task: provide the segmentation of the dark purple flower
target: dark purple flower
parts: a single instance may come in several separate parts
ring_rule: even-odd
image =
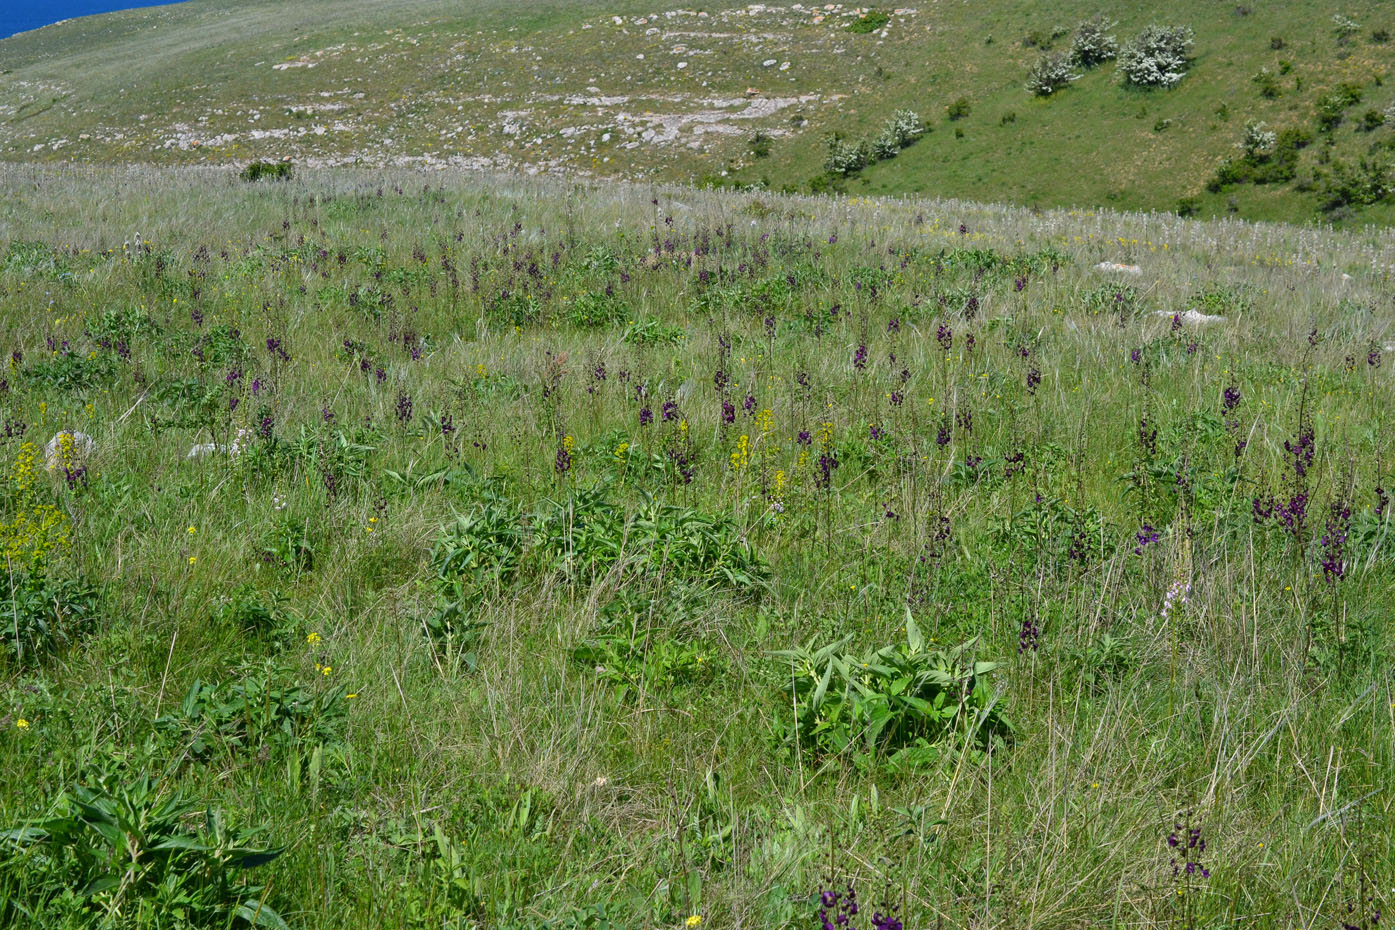
[[[1029,651],[1034,652],[1038,651],[1040,643],[1040,628],[1031,615],[1025,615],[1022,620],[1019,631],[1018,655],[1024,654]]]
[[[1145,548],[1150,545],[1159,542],[1160,538],[1160,533],[1155,528],[1148,524],[1144,524],[1139,531],[1135,535],[1137,542],[1135,549],[1135,554],[1141,556]]]

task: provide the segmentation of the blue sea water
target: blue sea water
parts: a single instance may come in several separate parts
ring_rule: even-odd
[[[146,2],[139,0],[0,0],[0,40],[18,32],[34,29],[66,19],[130,8],[159,5],[172,1]]]

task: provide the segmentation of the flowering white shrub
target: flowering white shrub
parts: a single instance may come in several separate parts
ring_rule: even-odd
[[[1182,26],[1167,27],[1154,25],[1146,28],[1119,52],[1118,68],[1127,82],[1138,86],[1172,88],[1182,80],[1189,66],[1189,56],[1194,44],[1194,32],[1190,27]]]
[[[889,134],[884,132],[870,142],[870,159],[876,161],[887,160],[895,157],[900,153],[900,148]]]
[[[1118,54],[1118,40],[1108,32],[1117,24],[1113,21],[1105,19],[1102,15],[1097,15],[1091,19],[1080,23],[1073,38],[1070,53],[1070,60],[1076,65],[1087,69],[1116,58]]]
[[[828,153],[825,163],[826,170],[832,173],[846,176],[860,170],[866,166],[869,160],[869,151],[865,142],[852,143],[833,135],[828,140]]]
[[[1028,91],[1037,96],[1048,96],[1082,76],[1072,72],[1071,62],[1065,54],[1056,53],[1042,56],[1029,72],[1026,87]]]
[[[1241,142],[1236,145],[1250,158],[1259,158],[1272,152],[1277,142],[1277,134],[1273,131],[1268,129],[1266,123],[1253,121],[1246,125]]]
[[[895,143],[898,148],[905,148],[921,137],[924,132],[924,127],[920,118],[916,112],[906,109],[895,112],[886,126],[883,134],[890,137]]]

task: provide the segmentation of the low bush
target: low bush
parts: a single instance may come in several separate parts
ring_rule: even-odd
[[[249,182],[255,182],[263,180],[283,181],[293,178],[293,166],[288,162],[271,162],[257,161],[249,164],[240,172],[240,179]]]
[[[1316,116],[1319,132],[1330,132],[1340,125],[1344,118],[1347,109],[1361,102],[1363,95],[1360,86],[1348,82],[1344,82],[1318,100]]]
[[[1070,52],[1070,61],[1078,67],[1089,69],[1117,57],[1119,49],[1117,38],[1108,32],[1117,24],[1101,15],[1096,16],[1079,24],[1072,40]]]
[[[1141,87],[1174,88],[1185,76],[1190,65],[1190,55],[1194,45],[1194,34],[1191,28],[1184,26],[1167,26],[1151,25],[1142,31],[1119,52],[1118,67],[1126,83]]]
[[[1073,72],[1071,60],[1065,54],[1049,53],[1040,58],[1029,71],[1026,89],[1035,96],[1047,97],[1070,84],[1082,75]]]
[[[880,30],[890,22],[891,14],[883,10],[877,9],[870,9],[848,26],[848,31],[857,34],[869,34]]]
[[[863,169],[869,162],[870,155],[869,146],[864,142],[852,143],[836,135],[830,137],[827,142],[827,156],[825,162],[825,171],[838,176],[847,177]]]

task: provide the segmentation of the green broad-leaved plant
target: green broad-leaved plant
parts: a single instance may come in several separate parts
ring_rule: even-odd
[[[956,737],[981,749],[1012,740],[1013,727],[983,679],[999,667],[999,663],[973,660],[977,638],[948,649],[931,649],[908,609],[906,617],[907,641],[859,655],[846,650],[850,636],[819,648],[809,647],[773,652],[774,657],[789,664],[790,677],[782,701],[793,708],[794,723],[783,735],[802,750],[819,755],[849,754],[861,764],[879,761],[894,769],[911,768],[936,761],[945,743]]]

